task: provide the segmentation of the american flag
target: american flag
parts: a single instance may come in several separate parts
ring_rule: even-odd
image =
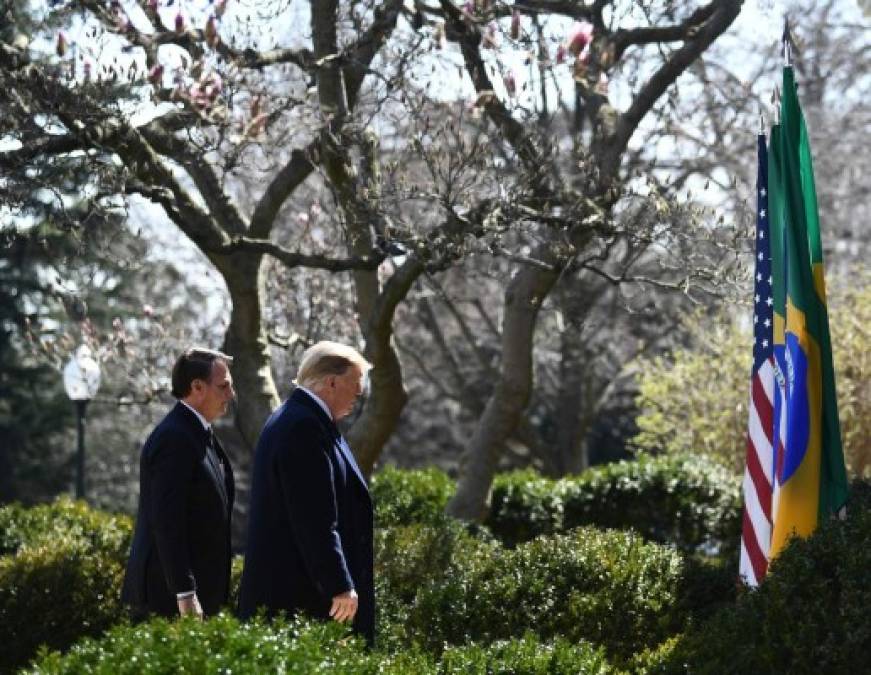
[[[774,318],[769,233],[767,177],[767,152],[765,135],[758,136],[757,221],[755,244],[755,259],[753,332],[754,336],[745,471],[743,481],[744,507],[739,574],[749,586],[758,586],[768,568],[772,521],[773,436],[774,394],[773,322]]]

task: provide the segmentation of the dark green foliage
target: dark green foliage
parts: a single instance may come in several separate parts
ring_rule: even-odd
[[[858,482],[853,484],[848,519],[843,522],[832,521],[824,523],[815,534],[806,540],[795,539],[772,565],[769,574],[758,590],[743,592],[737,602],[720,611],[709,621],[690,633],[662,658],[658,670],[662,672],[687,672],[698,673],[867,673],[871,630],[868,611],[871,606],[871,484]]]
[[[344,675],[407,675],[411,673],[433,673],[431,663],[426,657],[409,653],[394,656],[367,652],[359,641],[350,638],[348,627],[334,623],[276,622],[267,625],[258,620],[243,625],[229,615],[223,614],[204,622],[191,619],[172,621],[157,619],[134,626],[120,626],[113,629],[101,640],[87,640],[75,646],[65,656],[55,653],[44,655],[30,672],[48,674],[77,674],[82,672],[139,675],[177,673],[227,673],[260,675],[264,673],[340,673]]]
[[[533,634],[527,634],[521,639],[498,641],[488,646],[472,645],[449,648],[443,653],[438,672],[445,675],[605,675],[616,671],[608,662],[603,651],[585,643],[577,644],[561,639],[548,643],[540,643]]]
[[[376,527],[387,527],[397,525],[409,525],[413,523],[433,523],[444,519],[444,508],[455,490],[455,483],[443,472],[434,468],[419,470],[402,470],[387,466],[374,475],[371,484],[371,489],[375,510]]]
[[[644,646],[655,645],[680,628],[683,619],[677,608],[696,604],[680,596],[686,585],[686,569],[681,555],[674,550],[646,542],[632,532],[603,532],[584,527],[566,535],[546,536],[510,549],[446,528],[411,526],[381,535],[377,575],[381,580],[379,602],[386,603],[382,617],[393,622],[385,629],[389,643],[417,643],[428,650],[439,652],[445,644],[460,645],[470,640],[488,643],[532,631],[545,640],[558,635],[570,641],[590,641],[602,646],[611,654],[625,658]]]
[[[91,509],[81,502],[61,499],[54,503],[31,508],[13,505],[0,508],[0,644],[0,672],[24,665],[42,644],[64,649],[84,635],[97,636],[122,618],[123,612],[118,598],[131,534],[131,523],[128,517],[110,515]]]
[[[671,456],[653,457],[643,455],[634,461],[626,461],[594,468],[578,476],[552,481],[527,471],[497,476],[494,484],[491,510],[486,523],[497,537],[510,545],[544,534],[564,531],[584,524],[603,528],[633,528],[649,540],[673,544],[685,551],[718,549],[721,553],[732,553],[740,537],[740,497],[738,480],[723,467],[704,458]]]
[[[34,655],[41,643],[61,650],[85,635],[98,635],[122,619],[123,612],[118,598],[124,567],[108,556],[91,551],[71,536],[32,548],[22,548],[17,555],[0,557],[0,634],[4,646],[0,653],[0,671],[23,665]]]
[[[82,546],[84,551],[104,553],[116,561],[126,560],[132,533],[132,523],[129,517],[109,514],[89,507],[83,502],[61,497],[52,503],[29,507],[13,504],[0,508],[0,555],[15,554],[21,548],[55,543],[60,538],[70,540]]]

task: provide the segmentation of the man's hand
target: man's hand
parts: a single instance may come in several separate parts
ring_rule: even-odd
[[[203,611],[196,594],[183,598],[177,600],[178,607],[180,615],[183,616],[190,614],[194,614],[201,619],[203,618]]]
[[[353,589],[336,596],[332,599],[332,605],[329,614],[333,619],[339,622],[352,621],[355,615],[358,607],[358,596],[355,590]]]

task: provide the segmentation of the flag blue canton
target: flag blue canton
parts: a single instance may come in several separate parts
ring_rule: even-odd
[[[754,306],[754,317],[753,372],[757,371],[764,362],[773,355],[773,297],[768,215],[767,173],[767,154],[764,147],[766,142],[764,135],[759,135],[760,152],[758,154],[758,170],[757,221],[755,247]]]

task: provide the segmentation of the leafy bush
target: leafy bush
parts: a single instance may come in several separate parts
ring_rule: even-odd
[[[615,656],[627,657],[639,648],[657,644],[684,625],[680,610],[695,603],[680,596],[686,587],[686,567],[682,556],[672,549],[648,543],[632,532],[601,532],[588,527],[568,534],[543,537],[511,549],[469,538],[454,538],[444,554],[432,557],[432,566],[420,564],[439,535],[426,535],[426,529],[407,529],[403,535],[394,535],[401,544],[394,544],[390,568],[384,571],[388,587],[403,613],[397,619],[403,631],[401,643],[415,643],[437,653],[447,644],[460,645],[470,641],[485,643],[509,638],[530,630],[544,640],[558,635],[572,642],[589,641],[602,646]],[[418,569],[406,578],[395,570]]]
[[[528,471],[499,475],[494,482],[491,511],[486,522],[494,534],[509,545],[528,540],[538,535],[559,532],[583,525],[592,525],[602,528],[633,528],[650,540],[673,544],[685,551],[728,549],[739,542],[741,506],[738,480],[723,467],[705,458],[682,456],[653,457],[641,455],[637,459],[596,467],[576,476],[553,481]]]
[[[675,350],[666,360],[660,357],[640,361],[638,407],[643,411],[636,420],[641,433],[633,440],[639,448],[654,452],[683,453],[701,453],[719,458],[737,473],[742,472],[745,460],[751,354],[751,334],[737,323],[731,306],[717,315],[699,314],[688,318],[687,327],[692,346]],[[829,313],[840,419],[847,466],[852,475],[871,477],[871,365],[871,271],[861,271],[829,285]]]
[[[582,673],[586,675],[603,675],[617,671],[608,663],[603,651],[588,644],[573,644],[565,640],[558,639],[550,643],[539,643],[531,633],[521,639],[498,641],[488,646],[472,645],[448,648],[443,654],[438,671],[441,675],[577,675]]]
[[[375,510],[376,527],[383,527],[421,523],[434,523],[443,519],[445,506],[455,490],[455,483],[443,472],[434,468],[419,470],[403,470],[388,466],[382,469],[372,477],[371,489]]]
[[[119,596],[132,528],[129,518],[106,514],[89,508],[86,504],[63,498],[53,503],[29,508],[14,504],[0,508],[0,600],[0,672],[26,664],[41,643],[55,648],[65,648],[82,636],[99,634],[122,618]]]
[[[138,675],[174,673],[216,673],[253,674],[286,672],[297,673],[319,673],[334,672],[346,675],[405,675],[409,673],[433,673],[433,668],[427,657],[411,653],[394,655],[367,652],[359,641],[349,636],[349,628],[340,624],[296,621],[289,624],[278,621],[268,624],[258,620],[243,624],[225,613],[203,622],[189,618],[171,621],[156,619],[133,626],[122,625],[114,628],[101,640],[84,640],[64,655],[56,652],[43,655],[29,672],[48,675],[75,674],[84,672]]]
[[[52,543],[59,537],[79,542],[86,550],[103,552],[117,560],[126,560],[132,534],[132,521],[126,516],[114,515],[90,508],[86,503],[62,497],[51,503],[28,507],[17,504],[11,504],[0,508],[0,555],[15,554],[22,547]]]
[[[337,624],[301,621],[265,623],[258,619],[244,625],[229,615],[223,614],[203,622],[190,619],[170,622],[159,618],[136,626],[123,625],[112,629],[100,640],[88,639],[76,645],[66,654],[44,653],[28,672],[33,675],[70,675],[84,672],[139,675],[182,672],[255,674],[277,672],[308,673],[334,672],[349,675],[485,675],[501,673],[516,675],[570,675],[616,672],[608,663],[602,650],[587,644],[575,645],[560,639],[540,645],[530,633],[521,639],[499,642],[487,646],[475,645],[447,648],[440,662],[414,649],[392,654],[381,651],[367,652],[358,640],[349,636],[347,628]]]
[[[0,631],[3,647],[0,651],[0,672],[23,665],[34,655],[41,643],[56,648],[65,648],[84,635],[98,635],[122,618],[119,596],[124,567],[107,555],[91,551],[71,538],[61,538],[50,544],[22,548],[17,555],[0,557]]]
[[[853,486],[847,521],[826,521],[809,539],[794,539],[770,567],[769,574],[757,590],[744,592],[736,603],[723,609],[663,654],[659,664],[652,672],[732,673],[773,673],[801,672],[850,673],[867,672],[868,648],[871,643],[871,622],[868,617],[871,595],[869,572],[871,568],[871,484],[856,482]]]

